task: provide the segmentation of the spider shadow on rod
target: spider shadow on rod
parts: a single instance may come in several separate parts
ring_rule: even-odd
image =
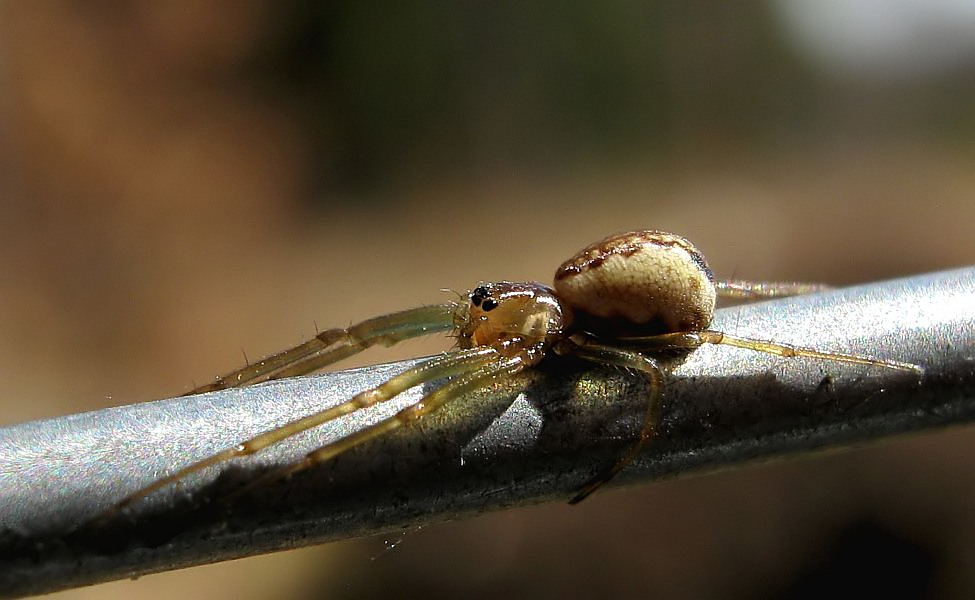
[[[392,523],[441,512],[443,499],[465,494],[491,495],[483,481],[490,481],[509,498],[511,486],[524,486],[518,495],[528,498],[542,492],[546,498],[568,499],[574,489],[609,461],[577,456],[578,446],[598,431],[610,441],[610,454],[630,445],[637,437],[646,407],[643,376],[566,357],[554,357],[539,367],[462,397],[424,419],[387,436],[383,436],[290,477],[271,480],[238,494],[242,487],[283,465],[289,464],[326,440],[346,436],[350,428],[365,427],[443,384],[440,380],[420,387],[350,423],[334,421],[250,456],[224,463],[159,493],[151,502],[130,507],[95,528],[77,530],[72,536],[85,543],[96,540],[98,546],[110,551],[144,543],[156,545],[181,535],[203,535],[206,528],[273,526],[284,510],[290,518],[339,519],[371,505],[399,507],[383,516]],[[529,480],[542,470],[537,463],[550,459],[566,464],[558,482]],[[604,403],[606,396],[621,400]]]

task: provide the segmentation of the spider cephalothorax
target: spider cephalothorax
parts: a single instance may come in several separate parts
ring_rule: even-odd
[[[524,352],[531,365],[537,363],[552,344],[563,337],[572,320],[571,312],[559,300],[552,289],[539,283],[496,282],[479,284],[469,295],[469,304],[459,307],[458,345],[462,348],[481,346],[494,346],[505,356],[513,352]]]

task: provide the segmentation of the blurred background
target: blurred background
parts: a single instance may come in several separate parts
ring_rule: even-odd
[[[719,276],[855,283],[971,264],[975,255],[975,3],[965,0],[824,2],[532,3],[233,1],[38,1],[0,3],[0,381],[5,389],[0,421],[10,423],[177,395],[251,358],[297,343],[317,330],[443,298],[440,288],[466,289],[480,279],[550,279],[558,264],[587,243],[619,230],[656,227],[683,233],[699,246]],[[157,575],[59,594],[56,598],[354,598],[386,595],[481,598],[512,597],[798,598],[859,589],[901,597],[969,598],[975,595],[974,430],[960,429],[847,452],[597,495],[580,506],[548,505],[422,528],[399,537],[359,540]],[[367,355],[364,363],[435,352],[446,343],[436,339]]]

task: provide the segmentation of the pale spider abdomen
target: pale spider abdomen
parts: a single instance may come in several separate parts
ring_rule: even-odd
[[[678,235],[654,230],[646,230],[614,235],[585,248],[563,264],[556,272],[554,284],[557,294],[575,313],[578,328],[600,337],[652,335],[673,332],[701,331],[711,323],[716,297],[713,275],[704,258],[690,242]]]

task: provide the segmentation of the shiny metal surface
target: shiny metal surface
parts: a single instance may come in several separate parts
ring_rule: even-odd
[[[227,495],[270,464],[284,463],[418,399],[416,389],[391,403],[319,428],[249,459],[221,465],[155,495],[97,529],[84,525],[94,514],[163,474],[294,417],[335,404],[411,365],[407,362],[279,381],[252,387],[158,401],[0,428],[0,595],[24,595],[355,536],[547,500],[565,500],[590,476],[609,465],[633,439],[643,415],[645,383],[641,377],[572,361],[552,360],[522,377],[457,402],[419,426],[357,449],[332,462],[226,501]],[[713,326],[731,333],[921,364],[925,375],[814,360],[783,359],[728,347],[704,347],[685,355],[671,356],[658,437],[611,485],[632,484],[765,458],[970,421],[975,417],[975,269],[970,268],[719,310]]]

